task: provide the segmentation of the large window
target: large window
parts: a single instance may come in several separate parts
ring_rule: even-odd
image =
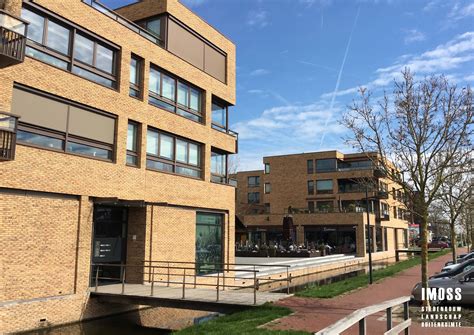
[[[201,145],[197,143],[184,139],[150,128],[147,130],[147,168],[154,170],[165,171],[197,178],[201,178]]]
[[[337,165],[336,159],[320,159],[316,160],[316,172],[327,172],[336,171],[336,163]]]
[[[77,154],[109,161],[113,160],[113,155],[115,143],[115,128],[116,118],[109,114],[93,110],[89,107],[66,101],[56,97],[29,89],[15,87],[13,91],[12,112],[20,116],[22,121],[18,124],[17,141],[24,144]]]
[[[130,84],[129,95],[136,98],[141,98],[142,96],[141,92],[142,82],[143,60],[137,56],[132,55],[130,65]]]
[[[202,108],[202,90],[196,88],[173,77],[154,67],[150,67],[149,90],[149,103],[158,107],[185,117],[197,122],[202,122],[202,116],[201,112]]]
[[[137,23],[137,24],[145,29],[149,32],[158,37],[161,46],[165,45],[164,44],[164,33],[166,29],[166,27],[165,29],[166,19],[160,16],[158,17],[151,18],[138,22]]]
[[[333,180],[329,180],[318,180],[316,183],[317,194],[328,194],[333,193]]]
[[[223,227],[224,217],[222,214],[206,213],[201,213],[197,212],[196,231],[196,266],[198,274],[203,274],[210,273],[222,270],[220,265],[223,261]]]
[[[228,129],[228,104],[227,104],[222,101],[215,98],[214,98],[212,102],[212,126],[213,128],[218,130],[227,131]]]
[[[255,204],[260,203],[260,193],[258,192],[249,192],[248,195],[248,204]]]
[[[221,183],[226,183],[227,177],[227,154],[224,153],[214,149],[212,149],[211,154],[211,181]]]
[[[256,187],[260,186],[260,177],[258,176],[249,176],[248,179],[248,187]]]
[[[27,55],[49,64],[74,73],[87,79],[108,87],[116,87],[116,68],[117,48],[102,40],[91,36],[71,24],[54,19],[43,13],[37,9],[23,8],[21,17],[32,23],[28,26],[27,36],[28,40],[26,50]]]
[[[137,122],[129,121],[128,125],[127,138],[127,154],[126,161],[127,165],[134,166],[138,166],[139,160],[139,144],[138,146],[139,140],[139,126]]]

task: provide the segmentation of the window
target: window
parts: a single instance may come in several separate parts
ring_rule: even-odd
[[[143,60],[137,56],[133,55],[132,54],[130,65],[130,84],[129,95],[136,98],[141,98],[141,86],[142,78]]]
[[[221,152],[214,149],[212,149],[211,154],[211,181],[219,183],[226,183],[227,177],[227,154]]]
[[[270,165],[269,163],[265,163],[264,166],[264,170],[265,174],[269,174],[270,172]]]
[[[115,129],[116,117],[75,103],[72,103],[50,95],[24,88],[15,87],[13,91],[12,112],[22,117],[18,127],[17,138],[18,143],[36,146],[66,152],[82,155],[109,161],[113,161],[115,141]]]
[[[320,159],[316,160],[316,172],[327,172],[336,171],[336,163],[337,165],[336,159]]]
[[[249,193],[248,194],[248,204],[255,204],[260,203],[260,193],[258,192],[251,192]]]
[[[248,179],[248,187],[256,187],[260,186],[260,177],[258,176],[249,176]]]
[[[352,170],[361,170],[368,169],[372,168],[373,164],[371,160],[365,160],[361,161],[339,161],[337,165],[338,165],[338,169],[339,171]]]
[[[269,214],[271,209],[270,207],[270,203],[265,203],[264,206],[264,210],[265,214]]]
[[[269,183],[264,183],[264,193],[266,194],[270,194],[271,190],[271,184]]]
[[[308,210],[310,213],[314,213],[315,211],[314,201],[309,201],[308,204]]]
[[[155,106],[180,115],[197,122],[202,122],[202,116],[201,112],[202,106],[202,91],[199,89],[172,77],[155,67],[150,67],[149,90],[149,103]]]
[[[208,213],[202,213],[198,212],[196,220],[196,240],[195,242],[197,274],[205,274],[215,272],[220,270],[220,265],[223,260],[223,229],[224,217],[222,214]]]
[[[164,36],[166,20],[164,18],[160,17],[156,17],[149,19],[136,23],[141,27],[142,27],[157,37],[160,41],[160,45],[163,46],[164,44]]]
[[[138,166],[139,164],[138,144],[139,134],[139,126],[136,122],[129,121],[128,125],[127,138],[127,147],[126,164],[132,166]]]
[[[329,194],[333,193],[333,180],[329,180],[331,179],[327,180],[318,180],[316,183],[317,187],[316,185],[317,193],[320,194]]]
[[[388,185],[386,183],[380,182],[379,185],[379,190],[383,192],[388,192]]]
[[[310,174],[314,173],[314,161],[312,160],[307,160],[307,173]]]
[[[406,220],[404,211],[402,208],[398,208],[398,219],[405,220]]]
[[[227,124],[228,116],[228,104],[216,98],[213,98],[212,105],[212,126],[213,128],[218,130],[227,131],[228,129],[228,122]]]
[[[147,132],[147,169],[170,172],[195,178],[201,178],[201,145],[182,138],[177,137],[173,135],[164,133],[154,129],[149,128]]]
[[[98,38],[94,38],[72,25],[65,22],[59,22],[45,14],[35,7],[35,9],[23,8],[21,17],[31,22],[28,28],[27,35],[28,40],[26,50],[26,55],[62,69],[69,71],[90,80],[105,86],[115,88],[117,83],[116,80],[116,60],[117,48],[112,46]]]
[[[388,217],[389,213],[389,208],[388,204],[384,203],[381,203],[381,209],[382,207],[381,214],[383,215],[387,215]]]
[[[310,180],[308,182],[307,180],[307,185],[308,195],[314,195],[314,181]]]

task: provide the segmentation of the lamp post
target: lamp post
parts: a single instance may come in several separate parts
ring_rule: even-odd
[[[366,202],[367,222],[368,242],[369,246],[368,250],[369,260],[369,284],[373,284],[372,269],[372,242],[371,235],[370,220],[369,205],[368,186],[368,182],[366,185]]]

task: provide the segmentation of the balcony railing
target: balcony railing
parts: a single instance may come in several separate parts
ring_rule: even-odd
[[[16,139],[17,121],[18,117],[4,112],[0,112],[0,161],[6,161],[13,160],[15,156]]]
[[[14,17],[7,13],[0,10],[0,68],[2,68],[24,62],[26,42],[26,31],[27,23],[18,18]]]

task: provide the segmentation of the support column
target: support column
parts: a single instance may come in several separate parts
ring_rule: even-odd
[[[367,254],[366,249],[366,229],[367,229],[364,223],[360,223],[356,228],[356,253],[358,257],[366,257]]]
[[[372,234],[372,249],[373,253],[377,252],[377,242],[376,231],[376,227],[374,223],[374,226],[371,226]]]

